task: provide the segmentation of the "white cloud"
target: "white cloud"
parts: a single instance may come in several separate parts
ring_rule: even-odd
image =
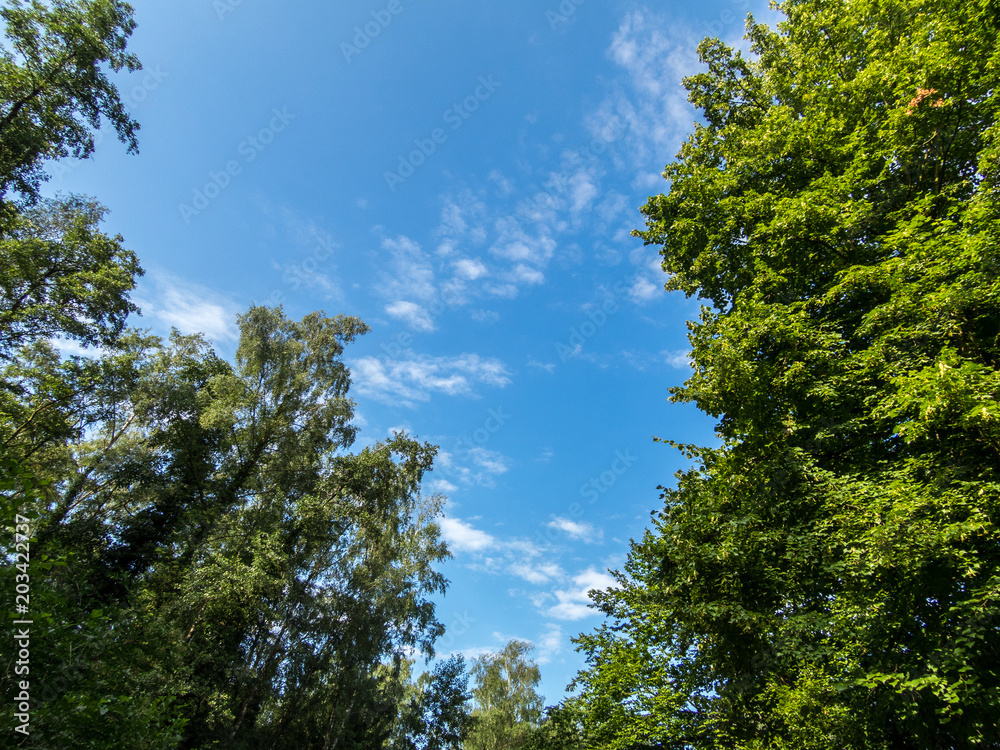
[[[496,543],[495,538],[485,532],[475,528],[461,519],[444,517],[438,521],[442,532],[442,536],[452,551],[459,552],[479,552],[493,547]]]
[[[389,258],[384,263],[388,270],[382,276],[378,289],[392,300],[408,300],[430,301],[437,296],[434,270],[428,257],[423,251],[418,243],[405,236],[394,238],[385,238],[381,247],[389,253]]]
[[[449,238],[444,245],[449,249],[453,249],[459,244],[479,245],[485,240],[486,232],[483,226],[486,210],[485,204],[470,190],[464,190],[457,196],[446,199],[442,208],[441,221],[436,231],[437,235]]]
[[[490,252],[501,258],[519,263],[529,262],[535,265],[544,266],[554,255],[556,248],[556,242],[549,234],[541,233],[533,236],[524,230],[520,223],[515,217],[507,216],[498,220],[496,225],[498,236],[490,248]]]
[[[679,350],[675,351],[666,351],[660,352],[668,366],[677,369],[686,369],[691,367],[691,356],[692,352],[688,350]]]
[[[539,456],[533,459],[534,462],[544,463],[548,463],[555,455],[553,451],[549,448],[545,448]]]
[[[462,209],[458,204],[452,201],[447,201],[442,210],[441,222],[439,230],[442,234],[453,235],[462,235],[467,229],[467,224],[462,215]]]
[[[526,366],[533,367],[543,370],[549,373],[553,373],[557,366],[555,363],[544,363],[534,360],[529,360]]]
[[[543,273],[538,270],[523,264],[519,264],[512,270],[513,278],[516,282],[520,282],[529,285],[535,285],[544,283],[545,277]]]
[[[462,449],[461,441],[456,447],[460,454],[444,451],[438,453],[435,468],[443,474],[442,479],[466,486],[477,485],[481,487],[491,488],[495,487],[495,477],[508,471],[509,467],[509,459],[497,451],[492,451],[480,446]]]
[[[404,322],[412,328],[419,331],[430,332],[435,330],[435,325],[428,311],[422,306],[410,301],[400,300],[386,306],[385,310],[388,315]]]
[[[638,303],[644,303],[655,299],[663,290],[662,286],[654,283],[648,279],[643,277],[637,277],[633,282],[629,292],[631,299]]]
[[[503,197],[510,195],[514,189],[514,185],[512,181],[507,178],[497,170],[493,169],[488,176],[488,179],[492,182],[496,184],[498,193]]]
[[[606,573],[602,573],[591,567],[572,578],[573,587],[567,589],[554,591],[554,595],[557,603],[545,610],[545,614],[553,619],[571,621],[580,620],[600,613],[590,606],[589,591],[594,589],[601,590],[617,586],[614,578]]]
[[[208,340],[218,343],[235,341],[239,336],[235,318],[242,309],[236,303],[212,289],[165,273],[152,273],[150,279],[152,288],[143,288],[137,301],[145,317],[153,319],[166,327],[176,328],[183,334],[203,333]]]
[[[369,356],[348,361],[356,393],[385,401],[411,406],[416,402],[427,402],[434,392],[452,396],[475,396],[474,386],[479,384],[502,388],[512,382],[503,363],[494,358],[482,358],[475,354],[433,357],[406,351],[399,360],[381,359]]]
[[[498,321],[500,316],[497,312],[490,310],[477,309],[471,312],[471,317],[477,322],[490,324]]]
[[[556,517],[546,525],[549,527],[564,532],[572,539],[589,543],[596,543],[603,540],[603,531],[594,527],[591,524],[579,523],[563,517]]]
[[[608,192],[597,208],[597,214],[606,222],[611,222],[628,212],[630,207],[628,197],[623,194],[616,192]]]
[[[454,263],[455,271],[457,277],[464,280],[473,281],[488,275],[488,268],[479,260],[465,258],[459,260]]]
[[[623,151],[631,167],[638,168],[645,181],[652,185],[659,185],[664,156],[675,153],[681,139],[696,117],[681,81],[684,76],[698,72],[699,64],[692,52],[696,47],[700,37],[692,30],[647,9],[640,9],[627,14],[614,35],[608,53],[611,58],[624,72],[624,78],[590,118],[591,131],[598,137],[616,136],[625,128],[630,135],[618,153]]]
[[[487,449],[481,446],[477,446],[469,450],[469,454],[476,465],[482,468],[491,474],[501,474],[508,471],[508,467],[502,454]]]
[[[550,623],[545,631],[535,643],[538,650],[537,662],[542,666],[551,662],[553,657],[561,653],[563,649],[566,639],[561,627],[554,623]]]
[[[579,213],[589,209],[599,194],[599,189],[595,184],[591,175],[584,170],[580,170],[571,177],[570,182],[571,210],[575,213]]]
[[[327,299],[342,302],[344,298],[343,292],[339,284],[326,274],[322,273],[318,270],[318,261],[310,256],[300,261],[287,262],[283,265],[274,264],[280,272],[282,282],[288,285],[293,292],[303,288],[321,292]]]
[[[344,297],[340,284],[330,275],[337,270],[335,258],[341,246],[322,226],[309,216],[287,207],[274,205],[267,201],[263,201],[258,204],[265,216],[276,216],[284,228],[286,237],[274,244],[279,247],[298,247],[302,252],[296,259],[275,260],[272,265],[280,274],[282,285],[294,292],[303,289],[320,292],[325,298],[343,305]]]
[[[539,585],[547,583],[551,581],[560,579],[564,574],[559,565],[553,562],[535,564],[529,561],[517,561],[512,564],[509,570],[513,574],[533,584]]]
[[[519,290],[517,286],[513,284],[508,283],[506,284],[487,284],[483,286],[484,291],[493,296],[505,299],[513,299],[518,296]]]
[[[445,479],[433,479],[428,482],[428,487],[433,493],[450,494],[455,492],[460,488]]]

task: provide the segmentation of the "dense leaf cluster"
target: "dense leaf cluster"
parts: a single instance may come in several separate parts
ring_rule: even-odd
[[[619,578],[620,586],[596,598],[611,622],[580,641],[590,666],[579,678],[588,720],[602,747],[807,748],[1000,748],[1000,150],[1000,11],[989,0],[786,0],[778,29],[748,22],[749,58],[716,40],[705,40],[699,51],[709,70],[686,80],[691,100],[705,116],[664,173],[671,189],[646,204],[646,243],[661,246],[668,287],[708,301],[690,330],[694,373],[672,399],[692,403],[719,419],[720,448],[681,447],[697,464],[681,474]]]

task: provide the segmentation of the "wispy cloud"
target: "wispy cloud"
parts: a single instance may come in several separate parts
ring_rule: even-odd
[[[572,586],[553,592],[556,604],[546,609],[545,614],[554,619],[569,621],[575,621],[599,614],[590,604],[589,591],[594,590],[602,590],[617,586],[614,577],[590,567],[572,578]]]
[[[496,539],[487,533],[475,528],[461,519],[444,517],[438,521],[443,538],[453,552],[479,552],[492,548],[497,544]]]
[[[549,623],[546,629],[534,643],[538,650],[537,662],[541,665],[549,664],[554,657],[562,653],[566,639],[565,635],[561,627],[557,624],[553,623]]]
[[[434,270],[430,259],[418,243],[406,236],[401,236],[394,238],[387,238],[382,241],[382,248],[389,257],[384,261],[386,270],[382,275],[380,284],[385,293],[396,299],[405,299],[427,301],[434,299],[437,295]]]
[[[558,553],[552,546],[540,546],[530,539],[514,537],[504,539],[479,530],[469,522],[458,518],[446,518],[442,523],[442,535],[454,551],[468,554],[472,560],[466,566],[493,576],[512,576],[536,587],[536,591],[511,590],[511,595],[530,600],[546,619],[562,621],[575,621],[599,614],[590,604],[589,592],[594,589],[603,590],[618,585],[612,576],[592,566],[574,575],[569,575],[555,557]],[[593,542],[603,538],[603,533],[588,524],[577,523],[565,518],[555,518],[548,526],[566,532],[573,541]]]
[[[588,543],[600,543],[603,539],[603,531],[594,527],[593,525],[574,521],[563,517],[556,517],[546,525],[550,528],[563,532],[571,539]]]
[[[455,272],[457,278],[468,281],[474,281],[488,275],[488,270],[485,264],[481,260],[466,258],[457,260],[454,264]]]
[[[628,127],[629,136],[625,141],[629,166],[640,169],[645,184],[658,185],[663,155],[674,153],[681,138],[695,118],[694,110],[687,100],[687,93],[681,84],[682,77],[698,72],[698,62],[691,54],[699,39],[695,32],[648,9],[639,9],[627,14],[614,35],[608,52],[609,56],[626,74],[590,119],[593,132],[604,130],[609,122],[622,122]]]
[[[644,277],[637,277],[633,282],[629,290],[629,294],[632,300],[641,304],[650,301],[663,294],[663,286],[655,283]]]
[[[408,301],[398,300],[386,306],[385,310],[387,314],[406,323],[413,329],[426,332],[435,331],[435,325],[428,311],[422,305]]]
[[[553,237],[541,231],[532,234],[524,228],[521,222],[515,216],[508,216],[498,219],[496,226],[498,234],[489,251],[500,258],[520,264],[529,263],[536,266],[544,266],[554,255],[557,245]]]
[[[448,495],[455,492],[459,489],[458,486],[445,479],[435,478],[437,479],[431,479],[427,484],[429,489],[433,492]]]
[[[532,584],[541,585],[560,579],[565,575],[561,567],[553,562],[515,561],[509,568],[510,573]]]
[[[263,214],[274,219],[272,230],[275,234],[283,233],[282,239],[276,246],[298,248],[297,257],[277,259],[271,262],[281,281],[279,291],[295,292],[304,289],[320,293],[324,298],[344,305],[345,297],[335,274],[337,270],[336,258],[341,246],[327,230],[315,219],[286,206],[277,206],[262,198],[257,204]]]
[[[217,291],[196,283],[163,272],[154,272],[148,275],[148,283],[144,283],[136,296],[144,317],[165,328],[175,328],[183,334],[203,333],[207,339],[216,343],[231,343],[239,337],[235,317],[243,310],[236,302]]]
[[[660,352],[664,362],[670,367],[676,369],[687,369],[691,367],[692,363],[691,356],[692,352],[689,350],[679,350],[675,351],[666,351]]]
[[[502,388],[511,382],[510,375],[502,362],[494,358],[483,358],[475,354],[464,354],[457,356],[439,356],[419,355],[407,350],[399,359],[393,360],[365,357],[349,360],[354,389],[358,394],[389,402],[410,406],[427,401],[436,393],[452,396],[474,396],[476,384]]]

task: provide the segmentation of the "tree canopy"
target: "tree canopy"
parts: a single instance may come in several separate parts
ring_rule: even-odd
[[[604,747],[833,748],[1000,747],[1000,528],[1000,238],[998,138],[1000,12],[995,3],[976,0],[788,0],[779,6],[786,19],[775,29],[748,20],[749,56],[713,39],[698,48],[708,70],[684,81],[703,118],[664,173],[670,192],[648,199],[643,240],[661,248],[667,288],[705,299],[700,319],[689,324],[694,374],[672,396],[718,418],[719,448],[676,445],[696,462],[669,488],[646,536],[635,544],[617,587],[596,597],[610,624],[579,640],[590,666],[579,678],[590,724]]]
[[[33,203],[44,178],[44,160],[70,156],[84,159],[94,151],[93,133],[106,117],[130,151],[137,151],[137,122],[126,112],[115,85],[109,80],[106,69],[135,71],[141,67],[137,58],[125,48],[135,26],[132,6],[120,0],[55,0],[51,2],[10,0],[0,10],[6,29],[6,42],[0,48],[0,190],[0,200],[7,202],[9,194]]]
[[[431,657],[442,630],[431,598],[447,585],[437,566],[448,554],[436,522],[443,498],[422,492],[422,478],[432,465],[436,448],[401,433],[352,453],[356,430],[344,349],[369,328],[355,317],[315,312],[293,321],[279,308],[252,307],[239,318],[240,341],[233,362],[221,358],[201,336],[174,333],[166,340],[126,326],[137,307],[128,299],[142,270],[135,254],[99,228],[106,210],[93,199],[74,195],[44,200],[38,193],[48,158],[89,156],[103,116],[134,151],[137,125],[125,111],[106,71],[139,68],[125,44],[135,26],[130,5],[114,0],[5,3],[6,45],[0,57],[0,503],[5,527],[28,518],[32,558],[0,570],[7,591],[31,581],[31,731],[13,735],[19,748],[361,748],[389,746],[413,712],[406,706],[412,653]],[[469,730],[464,664],[450,659],[421,681],[414,726],[422,748],[455,748]],[[2,692],[9,702],[27,676],[6,656]],[[5,563],[18,560],[12,535],[0,541]],[[87,357],[56,349],[57,339],[91,349]]]
[[[499,653],[483,655],[473,663],[472,674],[476,684],[472,691],[475,702],[473,730],[465,746],[469,750],[500,750],[519,747],[525,743],[540,720],[543,703],[536,691],[540,678],[539,667],[529,656],[534,647],[529,643],[512,639]]]
[[[776,29],[748,19],[746,53],[709,38],[698,49],[706,70],[684,81],[702,119],[664,173],[670,190],[647,200],[640,238],[660,250],[667,288],[703,300],[700,318],[689,323],[693,373],[671,396],[719,419],[714,447],[669,443],[693,462],[662,495],[663,503],[610,589],[593,595],[606,623],[577,641],[588,662],[573,697],[543,713],[531,643],[517,640],[471,664],[453,655],[414,677],[417,656],[432,658],[442,629],[433,600],[447,587],[438,565],[449,556],[437,522],[445,499],[422,489],[438,448],[401,432],[359,449],[346,350],[369,329],[359,318],[316,311],[296,320],[279,308],[252,306],[238,318],[239,348],[227,361],[200,335],[155,336],[128,326],[140,263],[123,238],[101,230],[105,209],[89,196],[40,197],[47,159],[89,156],[104,118],[133,152],[138,125],[125,110],[108,73],[140,67],[126,45],[135,27],[131,6],[118,0],[10,0],[0,10],[7,32],[0,50],[0,517],[8,527],[30,526],[31,561],[18,562],[17,536],[0,538],[0,581],[8,592],[31,581],[32,733],[15,736],[16,747],[181,750],[215,747],[428,750],[684,749],[909,750],[1000,748],[1000,44],[1000,8],[991,0],[784,0]],[[14,703],[15,659],[6,655],[0,695]]]

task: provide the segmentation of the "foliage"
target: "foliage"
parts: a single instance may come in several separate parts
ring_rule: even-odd
[[[777,31],[749,20],[750,58],[713,39],[698,48],[709,70],[686,80],[691,100],[705,116],[664,174],[671,190],[647,202],[645,241],[661,247],[668,287],[710,302],[690,325],[694,372],[672,396],[719,418],[719,448],[680,446],[697,464],[680,475],[642,541],[635,544],[618,586],[596,597],[610,624],[579,640],[590,667],[579,677],[589,725],[605,747],[832,748],[1000,748],[1000,471],[1000,236],[998,136],[1000,16],[994,3],[976,0],[787,0]]]
[[[100,129],[102,118],[106,117],[130,151],[137,151],[137,123],[126,113],[115,85],[109,80],[104,69],[136,71],[141,67],[137,58],[125,49],[135,25],[130,4],[116,0],[54,0],[50,2],[9,0],[0,11],[6,26],[7,45],[0,47],[0,189],[0,202],[6,203],[9,192],[30,203],[37,199],[45,160],[69,156],[86,159],[94,150],[93,130]]]
[[[239,319],[241,337],[234,363],[221,359],[200,336],[172,335],[168,342],[124,327],[136,307],[127,297],[142,271],[134,254],[98,228],[105,210],[92,199],[73,196],[44,201],[38,195],[45,160],[92,153],[94,131],[106,117],[133,152],[138,125],[127,115],[105,70],[138,70],[138,60],[124,49],[134,26],[131,6],[118,0],[11,1],[1,9],[8,44],[0,49],[0,467],[0,508],[5,527],[20,513],[31,517],[31,618],[31,735],[14,737],[18,747],[131,748],[368,748],[385,746],[405,719],[409,652],[432,653],[442,629],[430,598],[447,583],[435,566],[448,555],[436,524],[442,498],[421,494],[421,481],[437,449],[401,434],[351,453],[356,432],[343,349],[368,328],[356,318],[315,313],[293,322],[279,309],[253,307]],[[421,688],[419,747],[457,747],[468,727],[464,667],[455,660],[444,662]],[[14,660],[5,658],[1,694],[12,704]],[[0,571],[5,591],[29,574],[7,564]],[[92,350],[90,357],[58,351],[54,337]],[[5,537],[0,552],[11,563],[14,551]]]
[[[539,669],[529,656],[534,647],[527,642],[511,640],[499,654],[486,654],[474,661],[472,669],[475,686],[472,691],[475,700],[474,727],[465,745],[466,750],[512,750],[523,745],[540,720],[543,702],[535,690],[540,680]]]
[[[109,237],[97,228],[107,210],[91,199],[73,196],[42,202],[21,212],[0,237],[0,262],[5,270],[0,279],[0,352],[10,354],[28,342],[59,336],[87,345],[111,345],[121,333],[128,315],[139,310],[126,296],[134,288],[136,276],[142,273],[135,254],[121,246],[121,236]]]
[[[94,665],[87,676],[79,674],[46,703],[49,711],[78,699],[74,686],[100,697],[103,676],[132,688],[109,704],[93,704],[106,725],[123,715],[109,708],[126,697],[184,723],[182,747],[202,747],[219,741],[229,747],[378,746],[388,737],[397,718],[391,683],[378,676],[412,647],[430,653],[441,629],[428,596],[443,589],[444,579],[432,567],[447,554],[434,523],[441,502],[419,495],[420,479],[431,463],[435,449],[401,435],[353,454],[345,452],[354,437],[348,373],[340,357],[344,346],[367,329],[356,318],[310,315],[295,323],[276,310],[253,308],[240,319],[242,335],[234,366],[220,359],[197,337],[174,335],[168,345],[152,337],[124,336],[106,368],[125,372],[114,389],[107,381],[100,390],[103,410],[85,433],[61,434],[60,460],[40,465],[52,475],[38,513],[36,547],[68,561],[34,584],[53,598],[52,649],[73,650]],[[67,670],[68,654],[53,653],[48,665],[39,652],[32,664],[42,670]],[[58,742],[64,721],[31,735],[35,746]],[[100,720],[85,734],[101,737]]]
[[[589,750],[600,746],[587,732],[584,721],[585,713],[582,706],[576,700],[568,700],[558,705],[547,707],[543,721],[531,734],[526,743],[522,746],[522,750]]]
[[[472,697],[468,687],[468,677],[463,656],[457,655],[438,663],[432,672],[422,674],[402,707],[398,733],[391,744],[392,750],[460,750],[474,723],[468,705]]]

